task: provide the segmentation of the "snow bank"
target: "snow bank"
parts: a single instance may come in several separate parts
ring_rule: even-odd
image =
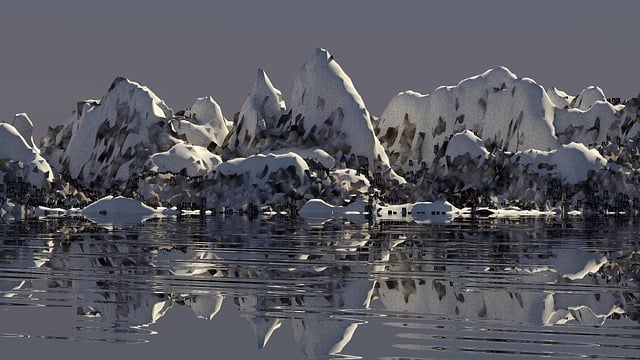
[[[484,146],[484,141],[468,130],[464,130],[463,132],[455,134],[450,140],[445,153],[445,156],[453,159],[459,156],[468,154],[469,156],[480,164],[489,156],[489,153]]]
[[[119,196],[120,197],[106,196],[82,209],[81,212],[84,215],[101,215],[105,216],[124,215],[151,215],[157,213],[158,211],[136,200]]]
[[[184,173],[188,176],[201,176],[205,175],[215,167],[222,162],[221,158],[217,155],[213,154],[203,147],[199,146],[191,145],[184,143],[178,143],[165,152],[155,153],[149,159],[153,163],[152,170],[158,172]]]
[[[238,158],[227,161],[220,164],[214,168],[215,172],[225,176],[240,175],[248,176],[249,183],[259,183],[264,182],[270,178],[270,174],[280,169],[290,171],[296,174],[299,178],[303,178],[309,169],[306,162],[299,156],[293,153],[281,154],[283,155],[267,154],[260,154],[243,158]]]
[[[277,155],[281,155],[289,153],[293,153],[300,156],[308,162],[312,161],[320,165],[326,169],[332,169],[336,166],[336,162],[334,158],[329,154],[325,151],[319,148],[309,148],[305,149],[295,148],[286,148],[273,151],[270,152]]]
[[[557,149],[552,151],[528,150],[514,154],[515,161],[521,165],[528,167],[529,171],[538,173],[543,176],[547,174],[561,178],[564,183],[575,184],[588,179],[589,171],[602,169],[608,162],[594,149],[589,150],[583,144],[577,143],[571,143],[567,145],[562,145]]]

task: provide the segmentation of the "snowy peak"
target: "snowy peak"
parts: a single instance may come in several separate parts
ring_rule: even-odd
[[[197,99],[188,111],[186,111],[182,117],[177,116],[171,120],[171,126],[173,131],[180,137],[186,141],[194,145],[208,148],[212,150],[223,144],[225,138],[229,132],[230,124],[224,117],[220,107],[211,96]]]
[[[46,151],[48,159],[68,173],[71,178],[79,180],[86,185],[109,186],[112,181],[127,181],[132,175],[142,171],[149,155],[158,152],[165,151],[179,141],[170,134],[170,129],[167,125],[174,112],[156,95],[148,88],[130,80],[118,77],[114,80],[107,93],[98,101],[84,102],[78,119],[72,118],[56,135],[55,140],[49,139],[45,142],[51,145]]]
[[[267,133],[275,133],[277,125],[281,117],[286,113],[286,107],[280,90],[274,87],[270,79],[264,70],[258,68],[256,79],[251,91],[244,102],[239,113],[227,143],[227,148],[231,151],[243,156],[255,153],[264,149],[267,144],[265,141],[269,134]]]
[[[107,93],[100,103],[108,105],[113,104],[128,103],[133,108],[141,108],[150,109],[155,117],[167,119],[173,117],[173,110],[166,105],[164,101],[157,96],[151,89],[138,83],[122,77],[117,77],[112,83]]]
[[[458,87],[463,86],[469,82],[472,84],[476,81],[480,80],[486,83],[487,87],[491,87],[503,90],[502,89],[504,83],[504,87],[512,81],[517,79],[517,76],[506,67],[504,66],[499,66],[495,68],[490,69],[479,75],[473,76],[469,78],[463,80],[459,82]]]
[[[368,164],[372,168],[379,166],[389,168],[388,157],[374,133],[369,114],[361,97],[355,88],[351,80],[329,52],[323,49],[316,49],[310,60],[300,68],[295,78],[291,104],[292,108],[292,115],[287,127],[297,133],[298,147],[320,147],[335,157],[339,161],[355,166]]]
[[[263,69],[258,69],[256,81],[252,90],[252,94],[261,95],[265,95],[261,103],[267,101],[267,96],[268,98],[270,107],[265,107],[265,115],[269,118],[279,117],[286,108],[285,102],[280,91],[273,86],[271,80]],[[277,125],[274,123],[272,124],[266,124],[270,127]],[[262,96],[257,96],[255,100],[259,100]]]

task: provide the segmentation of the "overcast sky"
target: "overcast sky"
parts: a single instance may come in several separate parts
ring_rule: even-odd
[[[518,75],[532,78],[544,87],[554,86],[573,94],[590,85],[600,85],[609,97],[629,98],[640,93],[640,41],[640,1],[389,1],[382,4],[375,1],[200,1],[125,0],[103,1],[77,0],[7,0],[0,5],[0,120],[10,122],[16,112],[27,112],[34,122],[37,139],[46,132],[47,126],[61,124],[69,117],[78,100],[103,96],[114,77],[121,75],[148,86],[176,111],[190,106],[197,97],[212,95],[221,106],[226,117],[232,119],[252,86],[258,68],[264,68],[288,101],[296,72],[318,46],[327,48],[350,76],[372,114],[379,115],[397,92],[410,89],[427,94],[440,85],[453,85],[463,79],[500,65],[506,66]]]

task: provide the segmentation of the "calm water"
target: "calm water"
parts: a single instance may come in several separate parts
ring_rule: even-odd
[[[152,220],[139,225],[108,227],[77,219],[0,223],[0,349],[29,358],[61,353],[69,357],[112,358],[116,356],[150,356],[160,359],[209,354],[213,358],[295,359],[300,358],[458,358],[533,358],[541,356],[556,358],[640,358],[640,263],[638,225],[629,220],[601,219],[564,222],[547,219],[438,224],[379,224],[372,226],[334,222],[312,226],[301,220],[210,217],[206,219]]]

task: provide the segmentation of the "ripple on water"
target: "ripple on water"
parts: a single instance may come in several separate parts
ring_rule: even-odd
[[[1,223],[0,264],[0,338],[21,341],[44,339],[75,344],[83,342],[148,343],[161,348],[162,344],[155,341],[167,321],[178,327],[189,320],[172,317],[180,309],[188,309],[193,318],[207,319],[208,332],[222,333],[238,320],[252,329],[255,339],[245,339],[249,344],[268,347],[274,334],[287,332],[292,335],[279,346],[289,349],[293,344],[301,356],[316,357],[331,354],[342,357],[418,358],[537,357],[569,358],[578,357],[631,358],[640,356],[638,291],[640,265],[637,225],[606,222],[561,222],[530,219],[474,223],[460,222],[433,225],[397,224],[358,225],[335,221],[320,225],[289,219],[248,219],[235,217],[149,221],[137,226],[108,229],[79,219]],[[187,327],[176,336],[192,337]]]

